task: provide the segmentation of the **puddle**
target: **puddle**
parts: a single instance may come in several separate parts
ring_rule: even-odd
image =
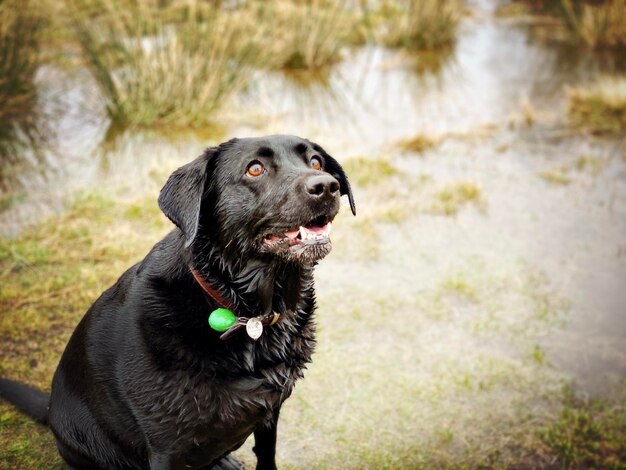
[[[602,394],[626,376],[626,292],[620,287],[626,277],[626,171],[624,142],[595,139],[572,134],[564,124],[565,87],[590,81],[602,71],[611,72],[606,63],[565,45],[546,44],[536,32],[541,27],[490,18],[488,1],[486,13],[464,23],[454,53],[437,73],[414,73],[416,58],[378,48],[361,49],[337,67],[328,78],[325,92],[312,94],[272,75],[257,80],[255,92],[244,104],[271,111],[271,119],[255,133],[282,132],[309,135],[340,156],[388,157],[405,172],[429,176],[434,187],[457,181],[473,181],[482,189],[485,211],[467,210],[452,219],[418,214],[395,228],[384,230],[378,259],[368,262],[330,259],[319,267],[319,288],[370,295],[374,292],[394,292],[404,296],[430,289],[434,280],[444,279],[454,267],[470,265],[478,258],[491,269],[512,265],[511,277],[518,273],[515,263],[520,260],[545,277],[544,285],[556,299],[565,299],[569,309],[565,328],[545,327],[545,332],[537,332],[537,340],[547,352],[548,360],[575,380],[583,391]],[[418,135],[450,136],[439,146],[420,157],[399,150],[397,142]],[[592,156],[603,162],[603,170],[595,175],[571,169],[579,157]],[[561,186],[542,179],[542,172],[569,167],[571,183]],[[470,344],[467,334],[455,339]],[[361,194],[361,208],[369,201]],[[512,308],[512,315],[525,314]]]

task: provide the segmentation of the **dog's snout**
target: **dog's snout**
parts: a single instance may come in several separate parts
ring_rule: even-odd
[[[335,196],[340,189],[338,181],[330,175],[326,174],[310,176],[305,182],[305,191],[313,198],[328,196]]]

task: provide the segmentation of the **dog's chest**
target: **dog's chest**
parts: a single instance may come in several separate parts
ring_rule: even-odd
[[[210,446],[218,448],[224,446],[234,445],[246,437],[260,424],[271,417],[273,413],[291,394],[296,381],[302,377],[305,364],[310,360],[314,344],[312,325],[293,331],[293,324],[274,325],[273,331],[267,331],[257,342],[245,337],[238,338],[236,346],[219,358],[220,369],[203,368],[199,373],[191,367],[181,367],[147,378],[149,383],[133,385],[137,398],[143,396],[142,413],[149,423],[154,438],[160,435],[165,439],[175,435],[174,447],[182,449]],[[217,358],[211,357],[206,359],[213,364]],[[182,365],[189,358],[181,357]],[[145,401],[145,396],[150,396],[150,401]],[[145,388],[151,388],[148,394]]]

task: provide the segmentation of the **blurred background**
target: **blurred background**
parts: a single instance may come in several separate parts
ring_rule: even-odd
[[[279,468],[626,468],[626,0],[464,0],[210,0],[0,0],[0,374],[46,389],[69,336],[90,304],[172,227],[159,210],[155,198],[170,172],[211,146],[227,139],[276,133],[295,134],[316,141],[343,164],[355,189],[357,218],[344,207],[334,225],[334,250],[317,268],[319,342],[313,363],[284,407],[279,428]],[[51,434],[2,404],[0,408],[0,469],[62,468]],[[250,469],[255,465],[250,442],[237,453]]]

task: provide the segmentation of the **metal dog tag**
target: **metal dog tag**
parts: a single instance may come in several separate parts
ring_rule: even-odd
[[[263,330],[263,325],[257,317],[253,317],[248,320],[246,324],[246,331],[249,337],[253,339],[253,340],[257,340],[262,334]]]

